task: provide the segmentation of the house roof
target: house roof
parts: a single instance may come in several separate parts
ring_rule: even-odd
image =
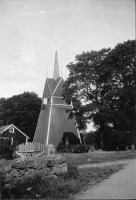
[[[16,129],[26,137],[29,139],[30,139],[28,136],[15,126],[16,125],[11,124],[9,125],[1,126],[0,129],[0,134],[1,134],[7,130],[11,127],[14,127]]]
[[[5,129],[7,130],[9,127],[10,129],[10,125],[4,125],[6,126],[1,126],[0,129],[0,133],[2,133],[6,130]]]

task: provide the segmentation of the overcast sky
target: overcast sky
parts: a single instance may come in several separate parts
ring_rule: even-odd
[[[57,40],[57,46],[59,62],[59,65],[62,66],[63,76],[67,64],[73,61],[76,55],[81,53],[84,51],[99,50],[102,48],[114,47],[117,43],[121,43],[125,41],[135,39],[135,0],[0,0],[0,97],[10,97],[14,95],[20,94],[25,91],[36,92],[41,98],[46,78],[46,67],[48,67],[48,76],[51,77],[54,64],[54,60],[56,48],[56,44],[55,41]]]

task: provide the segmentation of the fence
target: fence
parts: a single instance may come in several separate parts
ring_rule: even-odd
[[[53,149],[53,145],[46,145],[38,143],[30,142],[29,142],[25,144],[21,144],[16,147],[16,154],[21,156],[24,157],[37,157],[43,154],[44,152],[47,156],[48,155],[50,154],[52,149]]]

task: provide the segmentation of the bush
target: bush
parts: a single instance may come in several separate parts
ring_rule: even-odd
[[[75,148],[73,153],[85,153],[89,151],[90,147],[87,145],[79,145],[76,147]]]
[[[80,144],[80,140],[79,139],[74,133],[70,132],[64,132],[63,135],[62,140],[60,142],[61,144],[66,145],[67,142],[69,145],[73,145]]]
[[[11,139],[9,138],[7,139],[0,139],[0,157],[2,158],[9,159],[13,159],[15,150],[15,144],[11,144]]]
[[[66,153],[85,153],[89,151],[91,148],[92,150],[92,145],[83,145],[85,144],[81,145],[82,144],[74,145],[65,145],[59,144],[56,149],[57,152]]]

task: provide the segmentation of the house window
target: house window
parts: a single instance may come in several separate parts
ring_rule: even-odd
[[[14,127],[10,127],[9,129],[9,133],[14,133],[15,132]]]
[[[47,104],[47,98],[43,98],[42,106],[44,109]]]
[[[47,105],[47,98],[43,98],[43,105]]]

